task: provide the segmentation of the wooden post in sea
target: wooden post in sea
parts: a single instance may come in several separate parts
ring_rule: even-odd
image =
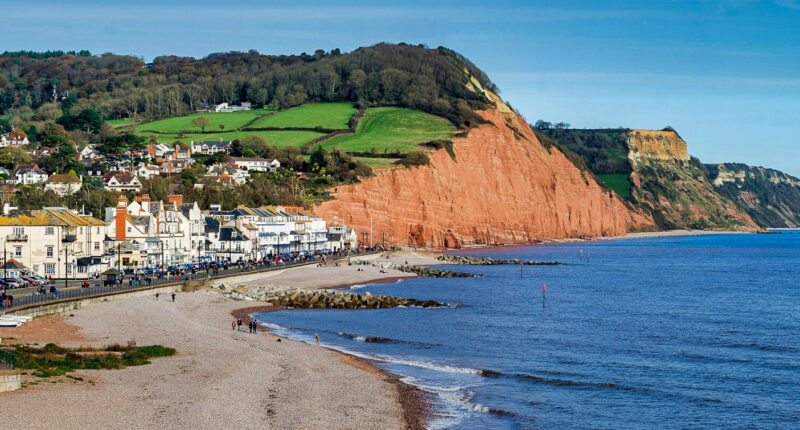
[[[546,306],[546,286],[544,283],[542,286],[542,306],[544,310]]]
[[[520,262],[520,277],[522,280],[523,276],[523,262]]]

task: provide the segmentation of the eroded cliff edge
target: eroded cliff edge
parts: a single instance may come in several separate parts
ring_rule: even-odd
[[[490,109],[478,113],[488,122],[470,130],[466,136],[453,139],[454,158],[443,148],[430,154],[431,165],[401,169],[384,170],[358,184],[339,187],[331,191],[335,199],[318,205],[314,211],[332,224],[355,228],[361,240],[371,232],[373,242],[396,245],[439,248],[460,246],[521,243],[560,238],[583,238],[624,235],[629,232],[656,229],[653,219],[624,204],[613,192],[598,185],[589,172],[581,172],[556,149],[543,147],[522,117],[503,109]]]

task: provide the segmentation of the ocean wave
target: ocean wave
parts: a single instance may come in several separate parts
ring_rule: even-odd
[[[397,340],[389,338],[377,336],[364,336],[351,333],[343,332],[338,332],[337,334],[342,337],[346,337],[354,340],[359,342],[372,343],[379,343],[402,342]]]
[[[748,349],[754,349],[763,351],[776,352],[797,352],[798,348],[794,347],[779,345],[765,345],[754,343],[736,343],[725,345],[725,347],[737,349],[741,348]]]
[[[452,373],[470,374],[479,375],[481,370],[472,368],[451,366],[447,365],[424,361],[406,359],[382,355],[376,355],[373,359],[380,361],[397,364],[437,371]]]

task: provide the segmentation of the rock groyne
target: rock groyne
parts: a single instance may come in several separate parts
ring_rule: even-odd
[[[275,286],[239,286],[228,292],[222,284],[212,285],[211,289],[219,291],[225,296],[237,300],[255,301],[272,303],[273,305],[288,308],[317,309],[374,309],[398,307],[450,307],[450,305],[444,304],[431,300],[424,301],[415,299],[380,295],[373,295],[367,292],[362,294],[344,291],[299,288]]]
[[[498,259],[474,257],[450,255],[441,255],[437,259],[444,262],[456,264],[471,265],[523,265],[546,266],[564,265],[567,263],[557,262],[547,262],[531,261],[515,259]]]

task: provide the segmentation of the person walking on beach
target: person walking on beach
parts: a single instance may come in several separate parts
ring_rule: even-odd
[[[158,302],[159,298],[160,293],[158,292],[156,292],[155,295],[156,300],[157,300]]]
[[[175,302],[176,294],[173,292],[171,295],[172,300],[173,304]]]
[[[241,332],[242,322],[242,320],[240,319],[237,320],[238,331]]]
[[[236,329],[236,321],[234,321],[231,323],[232,329],[233,330],[235,331]]]
[[[253,334],[257,334],[259,332],[257,331],[258,325],[256,321],[252,321],[253,330]]]
[[[319,336],[316,332],[315,334],[315,342],[316,346],[319,346]]]

